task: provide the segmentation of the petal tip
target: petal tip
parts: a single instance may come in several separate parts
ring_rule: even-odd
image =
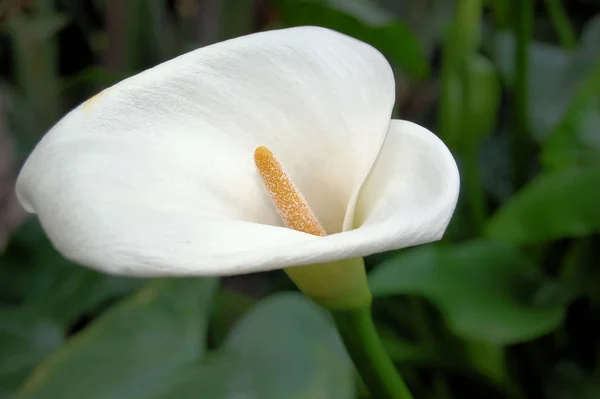
[[[17,181],[15,185],[15,193],[18,201],[25,211],[29,213],[35,214],[36,212],[32,204],[27,198],[28,197],[27,192],[27,188],[24,179],[23,171],[22,170],[17,178]]]

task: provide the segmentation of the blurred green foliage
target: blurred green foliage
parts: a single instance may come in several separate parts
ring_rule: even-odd
[[[463,187],[457,211],[443,243],[368,257],[376,318],[386,346],[417,398],[600,398],[600,237],[600,43],[600,1],[594,0],[201,0],[0,0],[0,101],[9,111],[0,115],[0,130],[20,162],[41,136],[66,111],[116,81],[191,49],[255,31],[295,25],[321,25],[368,42],[386,55],[396,70],[398,83],[396,116],[416,121],[436,131],[452,150],[459,164]],[[160,279],[149,281],[103,275],[67,262],[51,247],[38,223],[30,220],[11,234],[0,255],[0,398],[66,399],[71,398],[266,398],[289,399],[366,397],[326,314],[302,296],[286,292],[293,286],[279,273],[223,279]],[[5,193],[11,191],[18,162],[9,170],[0,170],[0,185],[0,214],[7,211]]]
[[[383,263],[370,274],[370,285],[374,296],[383,297],[404,294],[418,295],[429,299],[441,312],[453,333],[462,338],[503,345],[527,341],[557,327],[564,316],[564,303],[543,303],[536,298],[538,291],[543,288],[544,278],[533,262],[516,248],[503,244],[480,240],[448,246],[424,246],[397,256]]]

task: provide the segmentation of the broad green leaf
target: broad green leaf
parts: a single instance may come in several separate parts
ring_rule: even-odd
[[[486,230],[486,235],[491,238],[506,241],[517,244],[533,244],[566,237],[581,237],[591,233],[600,231],[600,167],[590,169],[573,169],[559,172],[542,174],[508,201],[489,221]]]
[[[213,279],[164,279],[150,282],[145,288],[105,313],[40,365],[26,382],[18,395],[17,399],[120,399],[145,398],[156,389],[178,374],[182,368],[202,358],[204,353],[208,313],[217,281]]]
[[[346,34],[368,43],[375,47],[397,64],[409,75],[415,78],[422,78],[427,76],[430,71],[429,64],[418,40],[406,25],[385,10],[380,8],[375,2],[367,0],[274,0],[280,11],[282,20],[285,24],[294,26],[303,25],[316,25],[332,29]]]
[[[150,399],[197,399],[251,398],[270,399],[349,399],[354,398],[354,388],[353,369],[333,326],[323,311],[302,295],[294,293],[280,293],[259,302],[234,326],[225,343],[218,351],[208,355],[204,361],[194,363],[180,372],[167,384],[154,391]]]
[[[63,329],[52,320],[41,317],[30,309],[19,307],[2,307],[0,311],[0,398],[9,398],[17,389],[30,373],[34,366],[43,359],[53,350],[63,342]]]
[[[352,366],[334,328],[322,310],[300,294],[289,293],[273,296],[261,302],[250,311],[231,331],[225,345],[225,349],[239,354],[254,363],[254,367],[260,370],[259,383],[263,391],[256,397],[278,399],[353,398],[354,384]]]
[[[144,280],[106,275],[74,264],[63,257],[56,251],[46,237],[36,219],[32,219],[14,233],[5,252],[0,259],[0,299],[14,303],[20,303],[35,309],[37,313],[42,314],[66,326],[85,313],[95,311],[97,307],[117,297],[127,294],[140,285]]]
[[[370,288],[376,297],[407,294],[425,297],[436,305],[454,333],[465,339],[504,345],[526,341],[550,332],[560,324],[564,311],[563,306],[544,306],[534,305],[532,295],[540,278],[533,263],[515,248],[503,244],[481,241],[474,241],[452,246],[425,246],[404,252],[383,263],[369,275]]]
[[[261,372],[256,363],[251,360],[235,354],[222,351],[207,356],[205,361],[195,363],[177,373],[169,383],[159,387],[150,395],[143,399],[224,399],[228,398],[287,399],[287,397],[270,397],[264,388],[260,386],[259,376]],[[281,369],[288,365],[280,365]]]

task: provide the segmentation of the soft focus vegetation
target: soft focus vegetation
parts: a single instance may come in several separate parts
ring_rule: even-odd
[[[442,242],[368,258],[376,321],[389,351],[416,398],[501,398],[600,399],[600,0],[170,0],[0,0],[0,398],[32,399],[255,398],[267,399],[358,398],[367,397],[325,312],[300,295],[282,272],[221,279],[157,279],[150,281],[103,275],[65,261],[47,241],[38,223],[24,214],[14,198],[14,179],[23,160],[44,132],[66,112],[110,84],[192,49],[251,32],[296,25],[326,26],[370,43],[384,53],[397,72],[397,117],[412,120],[433,130],[449,145],[461,168],[462,193],[453,222]]]

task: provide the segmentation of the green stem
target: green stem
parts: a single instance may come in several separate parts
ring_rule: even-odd
[[[473,53],[478,49],[481,39],[481,32],[482,0],[460,0],[458,4],[455,19],[450,28],[450,33],[444,43],[442,77],[441,104],[439,111],[440,131],[442,138],[451,149],[456,151],[460,144],[460,136],[462,131],[464,98],[465,92],[465,77],[467,70],[467,65]]]
[[[482,0],[460,0],[458,3],[457,13],[453,27],[453,50],[458,52],[460,67],[464,68],[471,55],[479,48],[481,40],[481,21],[483,10],[483,4]]]
[[[382,399],[412,399],[412,396],[385,350],[373,322],[370,303],[350,310],[332,311],[333,318],[348,352],[358,372],[373,398]]]
[[[528,46],[532,36],[533,25],[534,5],[532,0],[514,0],[515,8],[517,14],[515,29],[517,40],[515,63],[515,69],[516,73],[514,113],[515,121],[515,128],[511,137],[511,147],[514,159],[514,168],[513,175],[515,183],[515,189],[520,187],[527,181],[530,159],[530,151],[528,113],[529,98],[528,81],[529,53]]]
[[[546,7],[551,21],[555,29],[561,45],[568,49],[573,49],[576,45],[576,35],[560,0],[546,0]]]

